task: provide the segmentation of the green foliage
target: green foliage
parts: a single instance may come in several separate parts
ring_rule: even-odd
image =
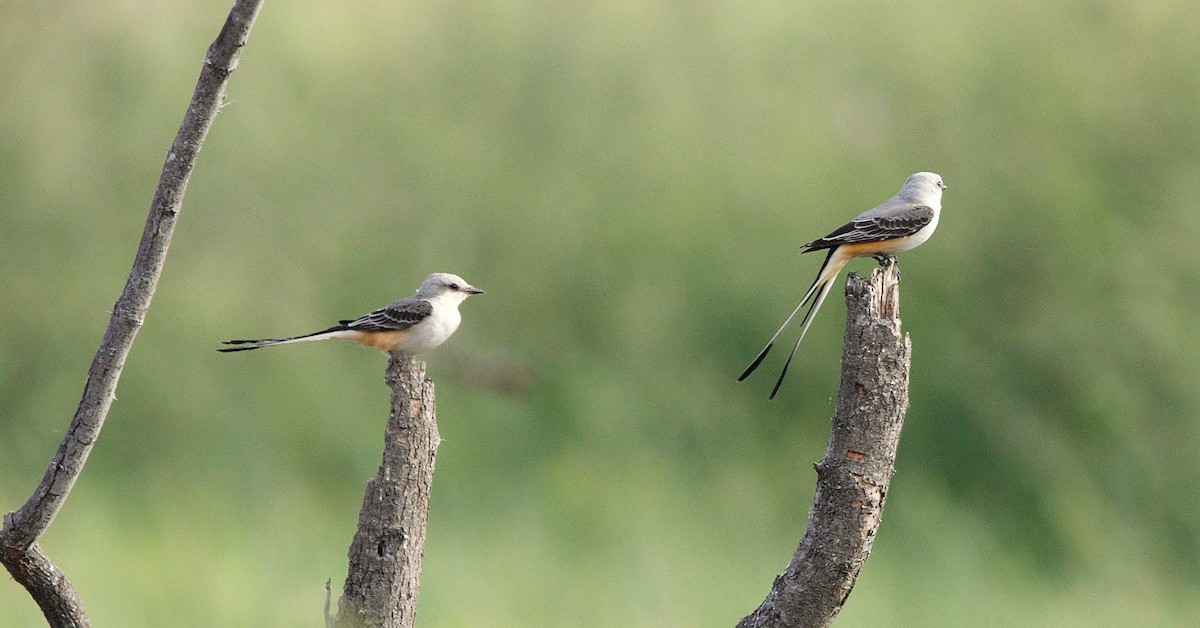
[[[441,446],[419,613],[425,626],[728,626],[757,605],[795,547],[806,515],[837,382],[842,310],[831,298],[777,401],[765,401],[778,355],[748,384],[732,381],[806,288],[820,261],[795,249],[894,192],[909,172],[935,169],[949,184],[940,230],[926,246],[903,257],[903,320],[914,341],[912,404],[881,536],[839,626],[1183,626],[1200,611],[1200,449],[1199,320],[1200,158],[1200,31],[1192,3],[743,3],[283,3],[265,7],[192,180],[162,283],[129,361],[101,443],[44,545],[74,581],[98,625],[318,625],[325,578],[341,579],[365,479],[375,471],[387,401],[382,358],[347,344],[324,343],[227,356],[214,352],[219,339],[304,332],[408,294],[429,271],[455,271],[489,292],[465,304],[463,329],[427,360],[438,387]],[[0,510],[16,509],[38,480],[75,406],[87,365],[127,272],[160,166],[225,8],[211,3],[102,4],[0,8],[0,208]],[[36,625],[40,614],[19,586],[0,586],[4,625]]]

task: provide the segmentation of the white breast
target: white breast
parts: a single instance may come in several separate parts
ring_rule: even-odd
[[[940,216],[940,208],[934,208],[934,214],[930,223],[908,238],[906,238],[902,248],[897,250],[897,252],[906,251],[915,248],[929,239],[937,227]]]
[[[935,206],[932,220],[925,226],[910,236],[899,238],[881,243],[880,252],[888,254],[895,254],[911,250],[922,244],[929,239],[937,227],[940,214],[940,208]]]
[[[412,327],[403,347],[398,347],[406,354],[413,355],[425,352],[437,347],[450,337],[458,327],[461,321],[461,315],[456,307],[442,303],[433,302],[434,310],[432,314],[420,323]]]

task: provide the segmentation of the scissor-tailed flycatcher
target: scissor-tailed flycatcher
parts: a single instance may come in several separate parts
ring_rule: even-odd
[[[335,338],[351,340],[392,354],[412,356],[433,349],[450,337],[460,324],[461,316],[457,306],[470,296],[484,293],[456,275],[445,273],[435,273],[428,276],[414,295],[394,302],[357,319],[339,321],[338,325],[313,333],[287,338],[226,341],[222,344],[240,345],[217,350],[223,352],[243,351],[276,345]]]
[[[925,242],[936,229],[941,208],[941,195],[947,187],[938,174],[927,172],[920,172],[910,176],[896,195],[824,237],[804,244],[801,253],[829,249],[828,254],[812,285],[804,297],[764,348],[737,380],[743,381],[759,366],[781,334],[803,306],[811,300],[813,304],[803,319],[801,332],[770,395],[773,400],[780,387],[796,351],[816,312],[821,306],[840,271],[850,259],[857,257],[874,257],[882,264],[894,261],[893,254],[910,250]]]

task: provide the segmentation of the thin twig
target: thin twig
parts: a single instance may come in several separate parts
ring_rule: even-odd
[[[326,628],[333,628],[334,624],[334,619],[330,613],[332,592],[331,585],[331,578],[328,578],[325,584],[325,588],[326,594],[323,607],[323,616]]]

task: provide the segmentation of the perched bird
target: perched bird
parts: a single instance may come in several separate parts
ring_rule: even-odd
[[[460,324],[461,316],[458,307],[467,297],[485,292],[469,284],[457,275],[446,273],[434,273],[427,277],[413,296],[404,298],[356,319],[339,321],[339,325],[301,336],[271,339],[232,340],[222,343],[233,346],[217,350],[221,352],[245,351],[269,346],[327,339],[347,339],[391,354],[412,356],[435,348],[451,336]]]
[[[819,250],[829,250],[827,256],[808,292],[764,348],[739,377],[737,381],[743,381],[759,366],[784,330],[803,306],[811,300],[813,304],[803,319],[801,332],[770,395],[773,400],[780,387],[798,347],[814,317],[825,299],[840,271],[850,259],[857,257],[873,257],[883,264],[894,262],[892,255],[913,249],[926,241],[936,229],[940,213],[942,192],[948,188],[937,173],[920,172],[909,176],[900,190],[896,195],[824,237],[804,244],[801,248],[802,253]]]

